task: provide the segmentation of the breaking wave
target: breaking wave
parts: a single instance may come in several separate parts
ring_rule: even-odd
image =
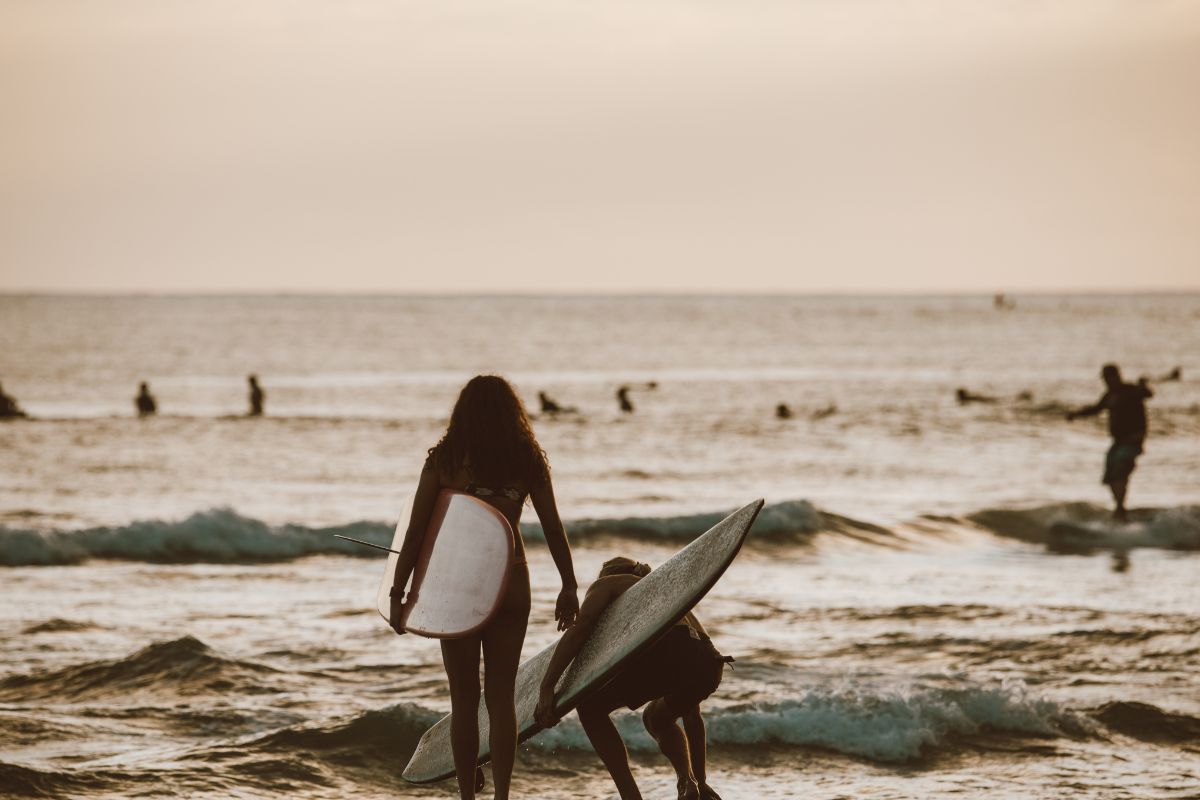
[[[1200,506],[1181,506],[1159,509],[1136,509],[1130,512],[1130,521],[1126,524],[1113,523],[1108,509],[1086,503],[1057,503],[1026,509],[989,509],[971,515],[967,518],[975,524],[1001,536],[1044,545],[1051,549],[1075,551],[1090,549],[1126,550],[1136,548],[1152,548],[1176,550],[1200,550]]]
[[[810,690],[799,697],[776,702],[716,708],[704,714],[710,744],[818,747],[887,764],[916,761],[937,751],[967,744],[973,735],[1000,733],[1023,737],[1087,736],[1092,726],[1088,719],[1046,698],[1032,694],[1023,683],[1007,683],[1002,685],[953,688],[916,687],[905,689],[871,690],[853,687]],[[588,749],[587,738],[578,722],[571,717],[556,728],[540,733],[531,743],[542,748]],[[641,725],[640,715],[626,714],[616,721],[630,748],[649,751],[657,747]]]
[[[903,690],[815,689],[799,697],[778,702],[705,709],[708,742],[732,746],[815,747],[884,763],[903,763],[918,760],[941,750],[970,745],[973,735],[1002,734],[1027,738],[1085,737],[1096,729],[1091,719],[1032,693],[1021,683],[951,689],[925,687]],[[419,705],[402,703],[326,727],[285,729],[242,746],[259,751],[304,751],[319,754],[323,759],[351,766],[381,747],[390,760],[406,761],[423,732],[442,716]],[[554,728],[540,733],[523,745],[540,751],[590,750],[590,743],[573,713]],[[627,745],[635,751],[654,752],[658,747],[645,731],[639,713],[623,712],[613,717]]]
[[[394,524],[362,521],[346,525],[318,528],[292,524],[275,526],[239,514],[227,507],[198,512],[180,521],[147,520],[116,527],[100,527],[71,531],[41,531],[0,527],[0,566],[31,566],[80,564],[92,558],[155,563],[257,563],[280,562],[314,555],[381,556],[380,551],[336,538],[335,533],[386,546],[393,540]],[[821,530],[862,537],[888,535],[885,529],[823,512],[806,501],[788,501],[766,506],[758,517],[752,538],[785,541],[808,538]],[[591,519],[568,523],[571,538],[606,535],[648,540],[691,541],[728,515],[726,510],[708,513],[677,516]],[[532,523],[521,526],[525,539],[539,540],[544,537],[539,525]]]

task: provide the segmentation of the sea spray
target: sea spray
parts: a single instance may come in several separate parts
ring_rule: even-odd
[[[1087,718],[1029,691],[1023,683],[1013,681],[995,685],[970,685],[952,688],[921,686],[898,688],[869,688],[848,684],[838,687],[812,689],[797,697],[778,701],[704,709],[709,743],[754,746],[770,745],[819,747],[880,762],[897,763],[916,760],[936,750],[953,746],[980,732],[997,732],[1021,736],[1053,737],[1087,735],[1092,727]],[[547,749],[588,749],[587,737],[575,719],[571,718],[531,740],[531,746]],[[642,727],[639,714],[618,714],[616,724],[632,750],[654,751],[655,744]]]

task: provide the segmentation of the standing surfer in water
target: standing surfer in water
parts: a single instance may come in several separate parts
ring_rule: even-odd
[[[634,710],[646,703],[642,721],[676,771],[679,800],[721,800],[706,781],[706,754],[705,729],[699,705],[719,687],[725,663],[734,660],[717,652],[700,621],[690,612],[644,653],[638,656],[577,709],[578,717],[594,748],[614,780],[622,800],[641,800],[642,796],[631,772],[624,742],[609,715],[621,706]],[[606,561],[586,594],[575,625],[565,633],[556,648],[543,676],[535,716],[539,724],[549,728],[557,723],[554,707],[554,689],[558,680],[583,647],[606,607],[652,570],[649,565],[621,556]]]
[[[1108,451],[1102,482],[1109,486],[1115,503],[1113,518],[1124,523],[1127,516],[1125,501],[1129,479],[1135,466],[1137,457],[1142,453],[1147,430],[1145,400],[1154,396],[1145,378],[1141,378],[1136,385],[1123,382],[1118,366],[1114,364],[1105,364],[1100,374],[1107,388],[1105,392],[1095,404],[1069,412],[1066,420],[1096,415],[1104,411],[1108,411],[1108,426],[1113,442]]]
[[[451,744],[461,799],[474,800],[479,734],[476,710],[480,699],[479,665],[482,650],[484,669],[483,691],[490,720],[490,748],[496,800],[508,799],[517,743],[515,700],[516,676],[530,611],[530,581],[519,523],[525,500],[531,499],[562,582],[554,613],[560,631],[571,627],[579,610],[577,586],[567,537],[557,509],[547,459],[534,434],[524,406],[509,383],[499,376],[476,376],[464,386],[453,409],[447,431],[428,454],[413,502],[412,515],[396,565],[391,614],[396,632],[402,634],[403,591],[414,569],[438,494],[443,488],[466,492],[493,506],[505,516],[515,533],[515,552],[507,592],[497,613],[478,634],[440,641],[450,688],[452,712]]]

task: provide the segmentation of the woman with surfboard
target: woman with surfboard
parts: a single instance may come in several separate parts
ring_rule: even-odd
[[[560,631],[572,626],[579,609],[571,552],[555,501],[547,459],[534,434],[524,406],[509,383],[501,377],[488,375],[473,377],[460,392],[444,436],[429,451],[412,504],[412,510],[392,575],[388,619],[397,633],[414,632],[439,638],[450,688],[453,719],[451,743],[461,799],[475,798],[479,731],[475,711],[480,699],[479,665],[482,651],[484,670],[483,692],[490,719],[490,747],[495,798],[508,798],[517,742],[515,683],[530,610],[530,581],[519,523],[525,500],[531,500],[562,581],[554,615]],[[467,631],[434,629],[453,580],[464,579],[476,587],[495,585],[498,589]],[[498,526],[508,534],[498,556],[481,562],[478,556],[485,548],[484,533]],[[422,618],[430,621],[424,630],[414,626],[417,605],[433,608]],[[479,547],[463,534],[472,525],[479,531]],[[460,569],[455,575],[437,564],[438,557]],[[406,601],[404,591],[411,575],[414,583]],[[429,579],[446,574],[441,587]],[[463,564],[473,564],[464,577]],[[467,595],[488,594],[477,590]]]

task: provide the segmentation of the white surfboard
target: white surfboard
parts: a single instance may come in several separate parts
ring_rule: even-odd
[[[514,534],[508,521],[498,510],[473,495],[443,489],[437,498],[412,576],[411,586],[403,608],[402,623],[407,631],[430,638],[452,638],[470,635],[482,628],[496,611],[504,596],[514,557]],[[411,518],[412,502],[410,498],[401,514],[377,597],[377,611],[391,624],[391,598],[396,562]]]
[[[625,661],[644,651],[681,618],[707,593],[734,559],[764,502],[760,499],[736,511],[628,589],[605,611],[585,646],[557,684],[556,709],[564,715],[611,678]],[[422,736],[402,776],[412,783],[431,783],[454,775],[454,767],[450,745],[450,715],[445,716]],[[521,665],[517,677],[517,716],[520,741],[531,737],[541,729],[533,718],[541,680],[557,642]],[[480,747],[477,763],[486,763],[490,757],[489,718],[482,698],[477,711]]]

